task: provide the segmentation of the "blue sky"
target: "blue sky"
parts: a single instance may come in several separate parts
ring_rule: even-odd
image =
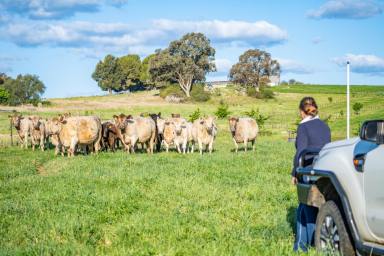
[[[127,54],[139,54],[142,58],[160,48],[165,48],[171,40],[179,39],[186,32],[203,32],[208,36],[216,50],[216,64],[219,71],[208,75],[207,80],[225,80],[231,66],[246,49],[255,48],[266,50],[282,64],[282,80],[294,79],[308,83],[345,84],[345,63],[349,59],[352,69],[351,80],[353,84],[377,84],[384,85],[384,14],[384,1],[333,0],[329,1],[309,0],[279,1],[275,0],[261,1],[241,0],[182,1],[172,0],[0,0],[0,71],[12,76],[29,73],[38,75],[47,87],[44,97],[61,97],[102,94],[91,75],[97,62],[107,54],[119,56]]]

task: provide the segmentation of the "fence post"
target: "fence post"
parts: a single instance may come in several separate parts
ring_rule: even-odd
[[[12,119],[10,119],[10,132],[11,146],[13,146],[13,134],[12,123]]]

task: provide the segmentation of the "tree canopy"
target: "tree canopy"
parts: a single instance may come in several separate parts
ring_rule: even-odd
[[[255,49],[250,49],[243,53],[239,58],[239,62],[233,65],[231,69],[229,74],[230,80],[236,83],[247,86],[252,86],[258,90],[261,86],[266,85],[270,80],[270,76],[280,75],[280,66],[277,60],[273,60],[270,53],[261,50]]]
[[[105,91],[109,91],[109,93],[122,91],[127,90],[134,86],[148,84],[150,81],[148,71],[148,63],[152,55],[150,55],[141,62],[139,55],[131,54],[120,57],[117,57],[110,55],[105,56],[104,60],[98,62],[94,71],[92,77],[98,84],[101,89]]]
[[[101,89],[110,93],[113,91],[117,92],[122,90],[122,82],[124,79],[124,75],[122,70],[118,62],[118,58],[111,55],[106,55],[103,61],[99,61],[92,76],[92,77],[98,84]]]
[[[154,56],[156,56],[156,54],[151,54],[144,58],[141,64],[140,79],[141,82],[146,85],[150,84],[152,80],[149,71],[149,63]]]
[[[157,52],[155,56],[153,56],[149,62],[149,73],[151,78],[154,83],[172,83],[177,82],[187,97],[190,97],[190,92],[194,83],[204,81],[206,73],[217,71],[214,63],[215,49],[210,45],[210,41],[203,33],[188,33],[179,40],[171,42],[168,48]]]
[[[118,70],[121,70],[122,74],[122,78],[121,89],[124,90],[128,89],[129,87],[140,83],[141,67],[141,61],[139,56],[137,55],[127,55],[119,58],[118,59]]]
[[[0,85],[0,88],[2,88],[2,103],[6,103],[12,105],[16,105],[24,103],[36,103],[40,101],[41,97],[44,92],[46,88],[42,81],[39,80],[38,76],[29,74],[23,75],[19,74],[15,79],[8,77],[4,80],[3,84]]]

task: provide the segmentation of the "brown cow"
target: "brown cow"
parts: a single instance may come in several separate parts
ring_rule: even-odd
[[[116,142],[119,138],[125,147],[124,139],[123,137],[120,129],[113,123],[109,121],[102,123],[102,134],[101,145],[103,149],[108,150],[108,149],[114,152],[116,148]]]
[[[32,136],[34,140],[34,142],[32,145],[32,149],[35,150],[35,145],[37,144],[39,145],[41,150],[44,151],[45,147],[45,144],[47,136],[45,121],[40,117],[36,116],[29,117],[29,118],[32,122],[33,128],[32,132]]]
[[[28,137],[31,136],[31,139],[32,145],[36,144],[32,135],[33,129],[33,124],[31,120],[27,117],[23,117],[20,113],[19,115],[15,114],[15,115],[9,117],[13,125],[16,129],[19,136],[19,139],[21,148],[25,147],[27,150],[28,146]]]
[[[193,140],[198,143],[200,153],[201,155],[203,151],[203,147],[204,145],[207,147],[205,148],[209,150],[209,153],[212,153],[214,140],[217,134],[217,127],[215,123],[215,118],[213,117],[203,117],[205,118],[200,118],[194,121],[192,129]]]
[[[230,131],[232,135],[234,143],[236,148],[235,151],[238,152],[238,147],[239,149],[238,143],[244,143],[244,150],[247,151],[247,147],[249,140],[252,144],[252,148],[254,152],[255,148],[255,141],[257,137],[259,130],[258,126],[255,120],[251,118],[247,117],[237,118],[239,117],[233,117],[229,118],[229,123]]]
[[[148,115],[154,120],[156,127],[156,142],[155,140],[156,145],[156,149],[159,153],[161,149],[161,144],[163,140],[164,123],[164,119],[161,118],[161,112],[160,112],[157,114],[152,113]]]
[[[167,153],[169,151],[169,147],[174,143],[175,136],[176,138],[175,126],[172,118],[167,118],[164,123],[163,140],[162,142],[164,145]]]

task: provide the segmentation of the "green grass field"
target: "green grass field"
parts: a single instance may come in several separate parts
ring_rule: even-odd
[[[288,88],[275,88],[277,95],[275,100],[257,100],[244,96],[236,96],[234,91],[226,89],[207,103],[170,104],[149,92],[126,95],[63,99],[52,99],[52,107],[40,109],[17,108],[25,114],[37,114],[47,117],[69,111],[75,114],[94,114],[109,120],[113,114],[123,113],[162,112],[165,116],[177,112],[186,117],[198,108],[205,114],[213,114],[221,100],[225,101],[233,115],[240,115],[253,108],[270,117],[264,128],[267,133],[259,138],[256,151],[233,153],[233,143],[229,134],[226,120],[218,120],[219,132],[213,155],[180,155],[175,152],[159,153],[149,156],[144,153],[129,155],[122,152],[83,156],[79,155],[74,158],[53,157],[53,150],[34,152],[13,147],[0,147],[0,255],[95,255],[292,255],[294,218],[297,199],[295,187],[291,186],[289,177],[294,149],[293,143],[287,143],[287,130],[293,128],[298,116],[297,104],[304,95],[312,95],[317,99],[322,117],[332,115],[329,121],[333,139],[343,138],[345,134],[345,101],[341,86],[295,86]],[[363,120],[374,118],[384,118],[383,87],[367,87],[366,92],[359,87],[352,87],[352,102],[362,102],[364,106],[360,114],[352,116],[352,127],[355,131]],[[7,135],[9,127],[8,113],[0,112],[0,134]],[[332,96],[332,104],[327,98]],[[344,109],[344,116],[339,115]]]

